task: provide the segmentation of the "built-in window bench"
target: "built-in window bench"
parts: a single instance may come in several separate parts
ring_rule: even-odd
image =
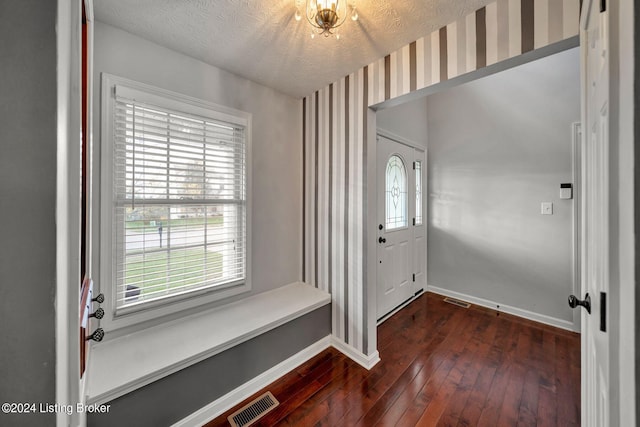
[[[86,392],[88,403],[103,404],[150,383],[217,354],[304,315],[330,303],[330,294],[302,283],[294,283],[203,312],[93,345],[89,360]]]

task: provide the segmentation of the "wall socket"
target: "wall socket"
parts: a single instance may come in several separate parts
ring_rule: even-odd
[[[553,203],[551,202],[542,202],[541,205],[541,214],[544,215],[553,215]]]

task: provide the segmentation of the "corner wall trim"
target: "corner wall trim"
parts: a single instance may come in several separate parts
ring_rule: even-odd
[[[368,370],[372,369],[380,360],[379,354],[377,350],[372,354],[368,356],[364,354],[352,346],[347,344],[339,338],[332,336],[331,339],[331,345],[346,356],[363,367]]]
[[[331,346],[332,342],[331,336],[328,335],[263,373],[226,394],[190,415],[172,425],[172,427],[187,427],[200,426],[212,420],[260,390]]]
[[[427,285],[427,291],[437,294],[458,299],[488,308],[534,321],[574,332],[580,332],[572,322],[533,312],[519,308],[473,296],[430,285]]]

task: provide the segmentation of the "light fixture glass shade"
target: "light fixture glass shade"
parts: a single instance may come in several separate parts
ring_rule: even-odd
[[[318,33],[327,37],[333,34],[335,29],[344,23],[347,15],[347,0],[306,0],[306,15],[307,19],[312,26],[316,28]]]

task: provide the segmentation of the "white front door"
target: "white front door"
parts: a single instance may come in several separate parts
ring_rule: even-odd
[[[584,74],[582,95],[584,124],[582,142],[583,146],[582,173],[583,190],[582,199],[582,276],[581,287],[583,300],[590,299],[590,312],[582,308],[581,330],[582,352],[582,414],[582,426],[609,427],[609,341],[608,324],[609,314],[607,296],[609,292],[609,212],[609,167],[609,58],[608,15],[601,1],[587,1],[584,6],[581,25],[582,66]]]
[[[416,291],[424,287],[415,287],[416,279],[425,282],[426,254],[426,225],[422,205],[416,212],[416,199],[418,193],[422,202],[422,195],[416,191],[416,166],[420,168],[420,191],[424,180],[425,163],[424,153],[406,145],[391,140],[382,136],[378,136],[377,156],[378,158],[377,195],[378,239],[377,302],[377,318],[379,319],[412,297]],[[415,227],[416,213],[421,215],[417,218],[421,226]],[[418,242],[421,248],[415,247]],[[415,228],[419,228],[417,234]],[[417,159],[420,163],[415,163]]]

